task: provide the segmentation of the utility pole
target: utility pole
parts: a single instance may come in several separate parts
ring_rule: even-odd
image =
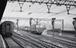
[[[56,18],[52,18],[52,25],[53,35],[54,37],[54,33],[55,27],[54,26]]]
[[[18,24],[19,20],[18,18],[16,23],[17,27],[17,32],[19,28]]]

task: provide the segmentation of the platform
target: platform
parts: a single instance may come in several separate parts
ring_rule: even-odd
[[[5,43],[1,34],[0,35],[0,48],[5,48],[5,46],[6,48]]]

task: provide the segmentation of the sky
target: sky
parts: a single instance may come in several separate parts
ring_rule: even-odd
[[[16,18],[20,18],[19,25],[22,26],[24,25],[24,26],[29,26],[29,20],[24,18],[31,18],[32,17],[32,18],[46,18],[46,19],[56,18],[57,20],[64,20],[64,30],[74,30],[72,23],[74,17],[76,17],[76,8],[75,7],[71,7],[71,9],[70,9],[70,15],[67,15],[66,8],[65,6],[57,6],[57,5],[53,5],[51,6],[50,11],[51,13],[48,14],[47,12],[47,6],[44,4],[39,5],[38,3],[32,4],[32,3],[27,3],[27,2],[23,3],[23,7],[22,7],[23,12],[20,12],[20,7],[19,7],[19,3],[18,2],[8,2],[7,5],[3,15],[3,19],[2,19],[2,22],[3,20],[14,20],[15,23],[16,23]],[[61,21],[56,22],[56,25],[57,27],[60,28],[61,26],[59,27],[59,25],[63,25],[61,24]],[[51,24],[49,23],[49,25],[47,25],[45,22],[46,26],[49,26]],[[10,19],[4,19],[5,18],[9,17]],[[31,6],[31,7],[30,7]],[[45,21],[46,22],[46,21]],[[43,24],[43,23],[42,23]]]

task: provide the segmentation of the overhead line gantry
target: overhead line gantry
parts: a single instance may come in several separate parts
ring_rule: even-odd
[[[29,2],[33,4],[35,3],[39,3],[41,5],[42,4],[46,4],[48,11],[48,13],[50,13],[50,9],[53,4],[58,6],[62,6],[62,5],[66,6],[67,14],[71,14],[69,13],[71,6],[72,6],[76,7],[76,0],[9,0],[12,1],[25,2]],[[21,9],[23,8],[21,7],[20,7]],[[24,3],[19,3],[22,4]]]

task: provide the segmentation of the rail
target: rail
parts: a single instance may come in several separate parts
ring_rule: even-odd
[[[76,47],[76,42],[71,41],[63,38],[64,38],[54,37],[53,40],[56,40],[56,42],[58,42],[61,43],[63,45],[65,44],[66,46],[68,46],[72,48],[72,47]],[[44,42],[45,41],[45,42],[48,42],[50,44],[50,41],[49,42],[47,40],[41,40],[42,41]],[[39,39],[35,37],[36,36],[28,35],[37,39]],[[57,45],[55,42],[54,45]],[[49,37],[52,38],[52,37]],[[40,40],[40,39],[39,40]],[[59,45],[58,45],[59,46]]]
[[[49,47],[56,48],[63,48],[63,47],[56,45],[53,43],[49,43],[45,41],[39,40],[35,38],[26,36],[24,37],[20,35],[15,33],[14,36],[15,37],[22,39],[29,42],[38,46],[42,48],[51,48]]]

